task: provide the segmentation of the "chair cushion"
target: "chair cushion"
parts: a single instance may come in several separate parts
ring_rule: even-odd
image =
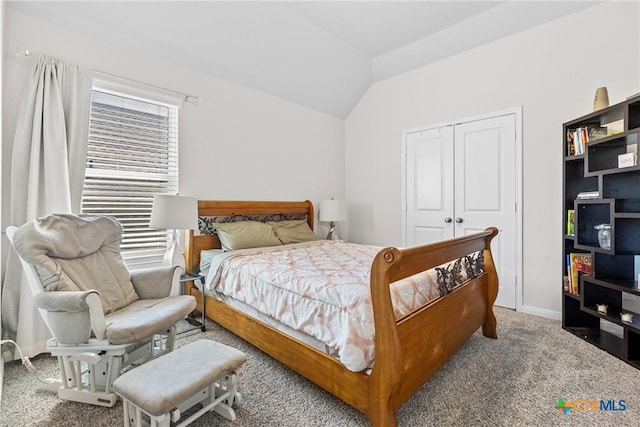
[[[19,256],[35,267],[45,291],[60,290],[88,290],[95,289],[99,291],[102,305],[105,313],[110,313],[139,299],[130,280],[130,274],[119,251],[123,227],[114,218],[103,216],[78,216],[70,214],[53,214],[38,218],[18,228],[14,236],[14,247]]]
[[[184,295],[152,300],[138,300],[119,310],[106,316],[106,336],[108,341],[113,344],[123,344],[132,343],[149,336],[167,329],[179,320],[185,317],[195,309],[196,302],[193,296]]]

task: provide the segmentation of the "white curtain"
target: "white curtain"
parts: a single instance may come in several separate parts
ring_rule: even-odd
[[[11,168],[11,224],[18,226],[34,218],[51,213],[80,213],[86,156],[91,89],[91,71],[58,59],[42,56],[37,61],[31,73],[19,106],[14,135]],[[16,254],[9,250],[2,288],[2,338],[14,339],[21,347],[25,356],[33,356],[46,350],[46,341],[50,336],[35,307]],[[4,360],[13,360],[15,355],[13,348],[4,348]]]

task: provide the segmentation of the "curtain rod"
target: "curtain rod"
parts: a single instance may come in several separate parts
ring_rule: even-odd
[[[200,99],[198,96],[191,95],[169,89],[159,86],[150,84],[114,74],[105,72],[98,70],[92,69],[92,71],[96,72],[103,75],[116,78],[126,80],[138,84],[143,85],[164,91],[172,93],[179,96],[183,98],[184,102],[190,103],[195,105],[199,105]],[[22,50],[17,50],[14,54],[18,57],[29,57],[34,55],[33,52],[27,49]]]

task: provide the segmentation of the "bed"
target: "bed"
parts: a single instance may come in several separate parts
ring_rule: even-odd
[[[423,246],[404,249],[390,247],[379,250],[373,261],[370,271],[370,297],[375,325],[375,362],[367,371],[353,372],[335,357],[309,344],[281,332],[274,327],[212,297],[186,287],[198,300],[198,307],[202,307],[202,298],[206,298],[206,316],[291,368],[365,414],[373,426],[397,426],[395,411],[480,327],[486,337],[497,338],[495,317],[492,308],[498,292],[498,280],[490,248],[491,241],[499,231],[493,227],[484,231],[471,235]],[[464,258],[478,252],[482,265],[478,272],[444,295],[398,319],[392,306],[390,284],[420,273]],[[199,200],[198,205],[198,217],[240,217],[244,219],[263,218],[271,219],[295,216],[304,218],[313,231],[314,212],[312,202],[240,201],[217,201]],[[221,247],[220,239],[214,234],[199,235],[191,231],[187,236],[185,255],[187,268],[196,272],[199,268],[201,251]]]

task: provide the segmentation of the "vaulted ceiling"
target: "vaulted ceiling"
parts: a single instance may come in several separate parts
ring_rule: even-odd
[[[577,1],[475,1],[122,1],[9,1],[6,6],[104,40],[149,54],[342,118],[347,116],[372,83],[462,52],[588,7],[599,2]]]

